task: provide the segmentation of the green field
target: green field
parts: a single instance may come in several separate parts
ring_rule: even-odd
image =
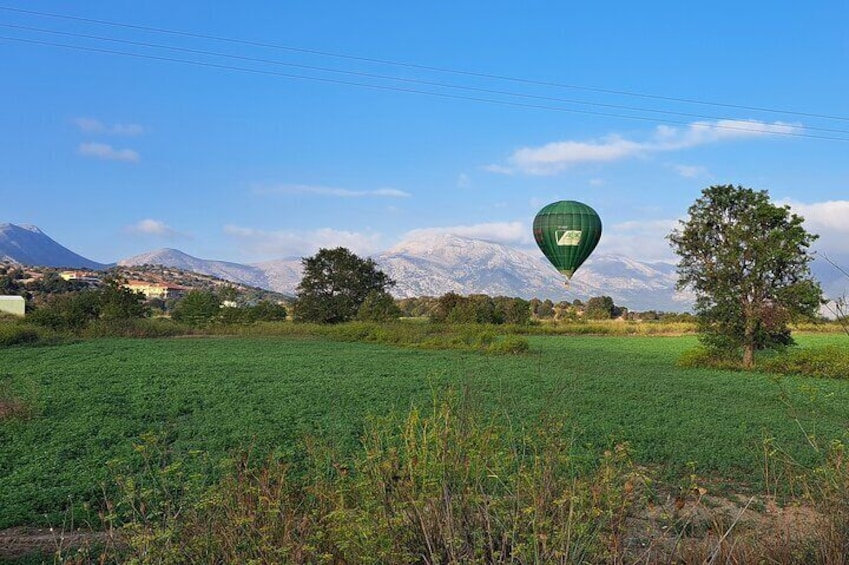
[[[356,448],[365,417],[429,403],[436,392],[450,386],[468,389],[476,406],[519,427],[545,414],[565,415],[578,444],[601,450],[614,442],[629,441],[637,464],[656,469],[659,476],[672,480],[693,470],[705,478],[730,482],[735,489],[760,490],[764,439],[769,438],[803,462],[815,457],[802,430],[822,444],[844,435],[849,421],[849,382],[675,367],[677,356],[696,345],[696,337],[609,337],[533,336],[530,353],[515,357],[456,351],[429,351],[307,338],[273,338],[99,339],[48,347],[15,347],[2,350],[0,373],[5,389],[15,391],[34,405],[33,417],[0,422],[0,527],[60,521],[66,507],[100,506],[111,475],[107,462],[133,460],[133,442],[152,430],[179,456],[200,449],[216,461],[251,446],[258,453],[274,452],[297,460],[299,440],[306,434],[319,434],[344,451]],[[849,351],[846,335],[804,335],[798,338],[801,346],[835,344]]]

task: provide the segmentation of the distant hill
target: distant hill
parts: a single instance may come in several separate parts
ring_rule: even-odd
[[[611,255],[591,258],[577,273],[568,289],[563,285],[564,278],[538,252],[530,253],[493,242],[450,235],[436,235],[408,240],[387,251],[372,257],[381,269],[398,282],[392,291],[396,297],[439,296],[452,291],[461,294],[484,294],[560,300],[588,299],[593,296],[610,295],[617,304],[636,310],[682,311],[689,308],[691,297],[674,292],[676,277],[673,265],[666,263],[646,263]],[[302,275],[301,258],[282,259],[248,265],[200,259],[172,249],[162,249],[119,261],[121,266],[154,264],[194,271],[294,296]]]
[[[440,296],[451,291],[466,295],[474,293],[559,300],[587,299],[593,296],[610,295],[616,304],[635,310],[685,311],[691,308],[693,296],[675,291],[677,277],[674,264],[662,262],[644,262],[617,255],[593,255],[575,274],[568,289],[563,284],[564,279],[537,250],[525,251],[494,242],[451,235],[430,235],[410,239],[372,257],[380,268],[398,282],[392,293],[397,297]],[[302,275],[301,258],[287,258],[251,264],[245,264],[197,258],[175,249],[160,249],[118,261],[120,266],[160,265],[216,277],[239,284],[293,296]],[[0,224],[0,259],[33,266],[103,270],[110,266],[84,258],[60,245],[33,225]],[[836,298],[847,292],[849,278],[820,258],[811,265],[829,297]],[[849,257],[835,257],[835,262],[840,266],[849,265]]]
[[[262,300],[276,302],[292,300],[292,296],[283,294],[264,288],[192,270],[183,269],[178,267],[153,264],[144,264],[142,265],[119,265],[112,270],[120,276],[129,280],[139,280],[153,282],[165,282],[193,289],[205,289],[214,291],[225,287],[232,288],[236,293],[236,302],[251,303]]]
[[[4,222],[0,227],[0,259],[30,266],[42,266],[60,268],[84,268],[97,270],[106,268],[107,265],[90,260],[75,253],[64,247],[49,237],[36,226],[23,224],[19,225]]]
[[[558,300],[587,299],[594,296],[610,295],[617,304],[635,310],[683,311],[691,307],[692,297],[675,291],[675,266],[669,263],[647,263],[612,255],[592,256],[574,275],[567,289],[564,284],[565,278],[557,272],[538,251],[527,252],[494,242],[443,234],[409,240],[373,257],[383,270],[398,282],[394,292],[399,297],[409,297],[427,295],[438,296],[450,291],[465,294],[477,293]]]
[[[248,265],[221,261],[201,259],[197,258],[175,249],[165,248],[119,260],[117,265],[124,266],[160,265],[208,275],[250,286],[272,290],[277,290],[272,288],[265,273],[262,269]]]

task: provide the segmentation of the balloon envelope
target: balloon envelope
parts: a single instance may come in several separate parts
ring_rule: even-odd
[[[575,201],[559,201],[547,205],[540,210],[534,219],[533,230],[535,239],[540,249],[552,264],[564,275],[571,278],[575,271],[589,256],[598,244],[602,231],[601,219],[595,211],[585,204]]]

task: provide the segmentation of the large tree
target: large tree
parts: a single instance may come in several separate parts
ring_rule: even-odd
[[[678,264],[679,289],[690,288],[697,294],[695,307],[703,343],[713,347],[736,347],[742,349],[743,366],[753,367],[755,349],[782,343],[792,343],[787,324],[798,316],[814,316],[822,302],[822,290],[810,274],[809,263],[813,258],[808,248],[817,237],[803,229],[803,218],[791,212],[788,206],[780,206],[772,203],[767,192],[731,185],[709,186],[689,209],[689,218],[681,221],[668,237],[680,260]]]
[[[380,295],[385,295],[395,282],[378,268],[372,259],[363,259],[345,248],[339,247],[334,249],[320,249],[316,255],[302,259],[304,270],[302,279],[297,289],[297,301],[295,305],[295,313],[298,320],[321,323],[338,323],[353,319],[371,292],[373,301],[379,299]]]

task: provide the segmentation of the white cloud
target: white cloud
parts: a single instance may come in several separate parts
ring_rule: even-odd
[[[814,233],[823,232],[833,232],[837,234],[849,234],[849,200],[829,201],[807,204],[789,200],[785,200],[780,203],[789,205],[792,211],[805,218],[805,228]]]
[[[842,264],[849,261],[849,200],[838,200],[810,203],[803,203],[786,199],[778,202],[782,204],[789,205],[792,211],[804,218],[804,227],[808,232],[819,235],[819,239],[813,244],[812,249],[819,254],[837,260]]]
[[[374,232],[356,232],[326,228],[308,231],[285,230],[277,231],[269,231],[232,225],[228,225],[223,228],[225,234],[237,239],[250,254],[258,256],[274,258],[293,256],[311,256],[321,248],[345,247],[359,255],[366,256],[381,250],[382,236]]]
[[[599,141],[584,142],[572,141],[553,142],[540,147],[519,149],[510,158],[511,164],[523,173],[542,175],[555,173],[577,163],[601,162],[608,162],[636,155],[645,151],[645,147],[639,143],[626,140],[618,136],[610,136]]]
[[[485,165],[481,167],[481,170],[488,172],[499,174],[511,175],[517,172],[515,168],[510,166],[495,164],[491,164],[489,165]]]
[[[605,227],[599,247],[595,252],[623,255],[635,259],[645,261],[676,261],[675,256],[666,237],[677,225],[678,219],[656,219],[643,221],[629,221]]]
[[[162,221],[151,219],[144,219],[124,228],[127,232],[136,234],[157,236],[171,238],[178,236],[179,232],[172,228]]]
[[[122,124],[120,123],[108,125],[99,120],[85,117],[73,119],[73,123],[82,131],[88,133],[127,136],[135,136],[143,134],[146,130],[143,126],[136,124]]]
[[[499,223],[484,223],[480,224],[425,228],[412,230],[406,233],[403,238],[404,240],[417,238],[422,236],[444,234],[448,234],[491,241],[511,245],[527,245],[533,242],[530,226],[522,222],[503,222]]]
[[[721,120],[713,122],[695,122],[685,127],[659,126],[643,141],[630,140],[616,134],[609,135],[599,139],[586,141],[569,140],[553,142],[537,147],[526,147],[516,150],[508,159],[507,164],[494,164],[483,167],[486,171],[503,174],[521,173],[535,175],[553,175],[577,164],[611,162],[652,153],[675,151],[732,139],[794,134],[804,132],[801,125],[778,122],[769,123],[752,120]]]
[[[81,143],[78,148],[78,153],[83,156],[107,160],[112,160],[128,162],[139,162],[140,156],[135,150],[129,149],[117,149],[108,144],[93,142]]]
[[[804,132],[804,128],[799,124],[792,124],[781,122],[768,123],[755,120],[719,120],[712,122],[695,122],[684,128],[669,126],[657,126],[652,139],[647,143],[656,150],[661,151],[683,149],[730,139],[759,137],[763,136],[800,134]]]
[[[674,168],[681,176],[687,178],[691,178],[704,177],[709,175],[708,171],[705,167],[701,166],[679,165],[675,165]]]
[[[405,198],[412,196],[408,193],[394,188],[380,188],[372,190],[358,191],[340,188],[308,185],[292,184],[285,184],[270,187],[260,188],[256,190],[256,194],[303,194],[325,196],[331,196],[347,198],[370,197]]]

